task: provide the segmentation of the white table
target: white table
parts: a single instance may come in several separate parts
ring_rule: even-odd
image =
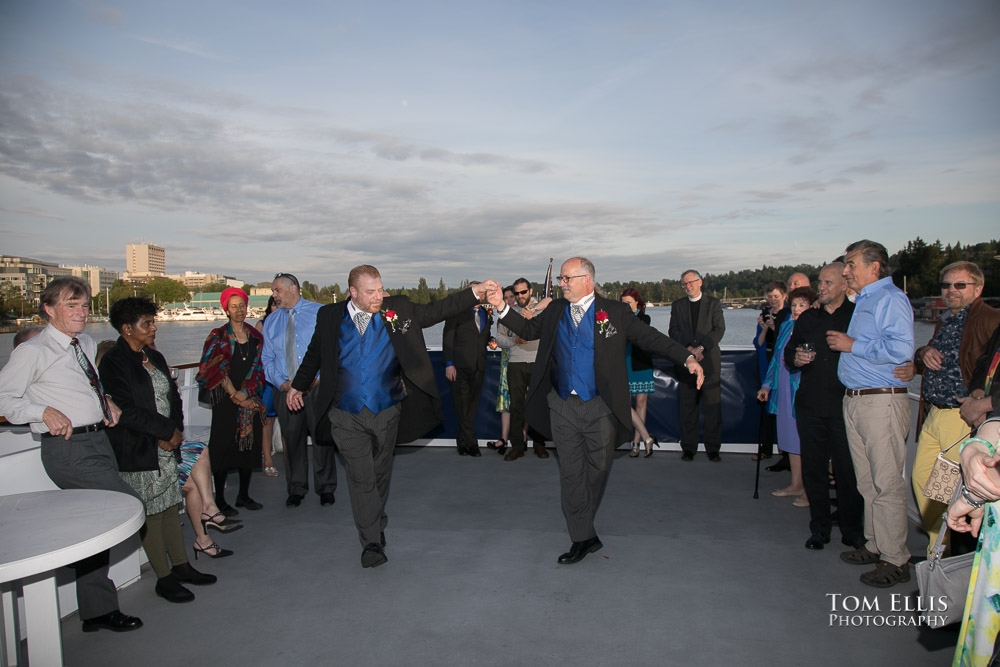
[[[2,653],[9,664],[17,664],[19,643],[15,586],[19,581],[23,592],[28,654],[32,665],[62,665],[62,649],[60,618],[54,570],[110,548],[131,536],[141,527],[145,519],[143,503],[133,497],[122,493],[99,490],[52,490],[0,496],[0,586],[3,592],[4,642]]]

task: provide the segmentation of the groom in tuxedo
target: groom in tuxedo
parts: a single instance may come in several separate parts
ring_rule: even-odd
[[[335,441],[345,460],[352,510],[363,549],[361,561],[363,567],[375,567],[387,562],[384,531],[388,520],[385,511],[395,444],[417,440],[442,421],[440,399],[421,329],[470,310],[490,289],[499,292],[499,284],[490,280],[431,304],[413,304],[406,296],[387,296],[378,269],[367,264],[352,268],[348,280],[351,299],[322,307],[318,312],[314,334],[286,398],[289,410],[299,410],[318,370],[322,379],[315,390],[316,417],[328,412]]]
[[[570,550],[557,558],[560,564],[574,564],[603,546],[595,531],[594,520],[609,474],[616,443],[625,441],[632,422],[625,357],[627,342],[687,367],[699,387],[703,380],[702,368],[688,350],[635,317],[626,305],[595,294],[595,268],[588,259],[577,257],[564,261],[558,280],[564,295],[528,321],[503,302],[501,292],[489,294],[490,303],[496,307],[502,324],[526,340],[540,340],[527,398],[526,420],[555,443],[559,457],[562,507],[572,542]]]

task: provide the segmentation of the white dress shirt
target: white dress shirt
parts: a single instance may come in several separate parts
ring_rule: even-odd
[[[8,362],[0,372],[0,414],[15,424],[29,423],[32,432],[47,433],[48,429],[42,419],[45,407],[51,407],[63,413],[75,427],[99,423],[104,419],[99,400],[70,346],[72,338],[49,325],[41,333],[13,350]],[[82,350],[95,368],[96,344],[89,335],[82,333],[77,336]]]

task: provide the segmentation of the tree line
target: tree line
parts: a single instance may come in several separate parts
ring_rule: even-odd
[[[961,260],[974,262],[983,270],[985,281],[983,296],[1000,296],[1000,241],[995,240],[963,245],[959,242],[943,244],[939,239],[929,243],[918,236],[889,257],[893,280],[900,288],[905,288],[910,299],[939,295],[939,272],[943,266]],[[806,274],[815,286],[821,265],[800,264],[795,265],[769,266],[717,274],[704,274],[703,289],[710,294],[735,298],[762,297],[769,282],[776,280],[785,281],[791,273],[800,272]],[[103,292],[94,295],[92,310],[96,313],[107,313],[108,304],[130,296],[145,296],[160,304],[191,300],[191,291],[181,282],[166,278],[156,278],[141,287],[117,280],[107,293]],[[658,303],[670,302],[684,296],[679,277],[655,281],[606,281],[599,286],[606,295],[615,298],[627,287],[635,287],[646,301]],[[391,295],[407,295],[414,303],[431,303],[469,287],[469,279],[463,279],[457,287],[448,287],[441,278],[436,288],[431,288],[425,277],[420,277],[416,287],[386,288]],[[0,287],[0,313],[9,318],[36,313],[34,304],[26,300],[17,288],[8,283]],[[338,283],[321,287],[307,280],[300,285],[304,298],[323,304],[343,300],[347,294]],[[215,283],[198,288],[199,292],[221,292],[227,285]],[[271,282],[260,282],[257,287],[270,287]],[[533,283],[537,293],[541,287],[540,283]]]

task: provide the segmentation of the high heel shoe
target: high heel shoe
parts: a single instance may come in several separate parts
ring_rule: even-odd
[[[645,447],[645,451],[642,458],[647,458],[651,456],[653,452],[653,447],[659,448],[659,444],[655,437],[652,436],[644,443]]]
[[[217,512],[211,516],[206,513],[201,513],[201,522],[203,527],[203,531],[207,534],[207,529],[209,525],[219,530],[225,532],[235,531],[243,527],[243,521],[236,519],[232,519],[224,516],[222,512]],[[217,518],[221,518],[221,521],[217,521]]]
[[[213,559],[231,556],[235,553],[231,550],[221,548],[218,544],[213,541],[211,545],[201,548],[196,541],[193,545],[193,549],[195,557],[195,560],[198,560],[199,552]],[[210,553],[213,549],[215,553]]]
[[[507,446],[507,441],[502,438],[495,441],[487,442],[487,447],[488,449],[497,451],[498,454],[503,455],[505,450]]]
[[[633,442],[629,455],[630,458],[638,457],[639,453],[640,446],[640,442]]]

